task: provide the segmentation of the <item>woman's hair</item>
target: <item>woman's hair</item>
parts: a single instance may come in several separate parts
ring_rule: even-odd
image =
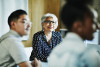
[[[51,13],[49,13],[45,14],[43,17],[42,15],[41,22],[42,23],[47,19],[45,18],[52,17],[55,23],[55,30],[58,26],[58,21],[57,17],[53,14]]]

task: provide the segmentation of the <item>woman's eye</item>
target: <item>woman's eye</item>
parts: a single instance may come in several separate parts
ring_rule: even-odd
[[[25,21],[22,21],[22,23],[25,23]]]

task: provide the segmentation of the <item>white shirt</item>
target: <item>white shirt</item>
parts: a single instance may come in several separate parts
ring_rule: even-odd
[[[80,38],[77,34],[70,32],[69,34],[68,32],[65,38],[61,44],[60,42],[60,45],[55,48],[54,49],[51,53],[49,57],[48,58],[48,63],[49,67],[87,67],[85,66],[90,67],[100,67],[100,57],[98,53],[93,49],[86,49],[85,45],[81,37]]]
[[[28,61],[28,59],[25,53],[24,49],[24,45],[22,44],[20,35],[16,32],[12,30],[9,31],[9,32],[4,35],[0,38],[0,67],[15,67],[20,63],[26,61]]]

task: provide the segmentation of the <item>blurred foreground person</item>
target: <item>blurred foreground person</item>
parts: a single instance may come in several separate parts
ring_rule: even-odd
[[[51,53],[48,59],[48,61],[49,67],[100,67],[100,56],[96,50],[91,48],[89,49],[86,48],[84,42],[84,40],[92,40],[93,38],[93,34],[96,30],[96,24],[94,18],[95,20],[95,18],[92,11],[91,10],[87,5],[79,3],[76,4],[67,2],[67,4],[65,4],[62,10],[61,14],[61,18],[64,24],[68,30],[69,31],[66,35],[65,39],[63,41],[59,46],[55,47],[55,48]]]

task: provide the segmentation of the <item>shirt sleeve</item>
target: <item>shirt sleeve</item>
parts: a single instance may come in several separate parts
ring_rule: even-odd
[[[24,48],[24,44],[23,46],[22,42],[12,38],[8,38],[7,42],[6,43],[6,47],[9,53],[16,63],[17,64],[18,64],[22,62],[28,61],[28,59],[25,52]]]
[[[47,59],[47,57],[43,55],[43,54],[42,50],[43,52],[42,48],[39,37],[37,36],[39,35],[34,35],[33,38],[32,46],[33,48],[30,58],[31,61],[34,60],[35,56],[38,60],[44,61],[45,58],[46,59]],[[47,60],[45,60],[46,62]]]
[[[98,52],[94,49],[88,49],[80,56],[79,67],[100,67],[100,56]]]

